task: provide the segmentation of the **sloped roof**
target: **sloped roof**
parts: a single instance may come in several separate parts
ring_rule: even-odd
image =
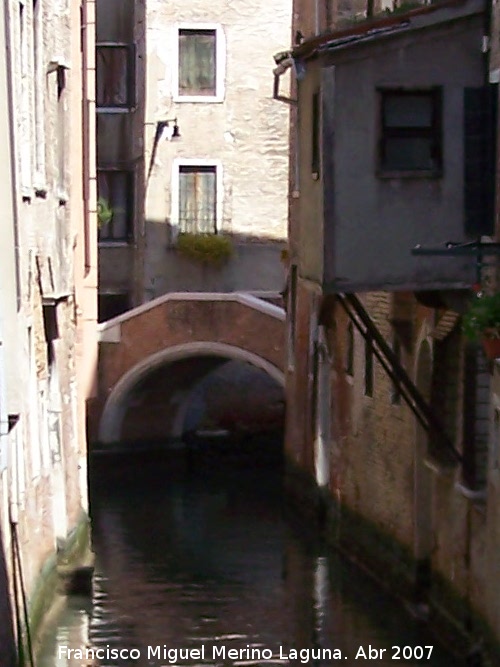
[[[308,39],[292,49],[291,55],[294,60],[306,60],[323,51],[329,51],[342,47],[353,46],[359,43],[378,39],[410,30],[421,29],[456,20],[472,15],[484,13],[486,9],[486,0],[445,0],[434,4],[421,6],[403,13],[384,15],[360,22],[348,27],[334,31]]]

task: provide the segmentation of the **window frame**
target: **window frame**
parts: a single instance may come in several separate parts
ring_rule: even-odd
[[[216,23],[194,22],[179,22],[174,25],[173,46],[172,71],[172,91],[173,101],[177,103],[219,103],[224,101],[225,95],[226,48],[226,41],[224,31],[221,24]],[[214,31],[215,35],[215,95],[181,95],[179,89],[179,67],[180,63],[179,52],[179,35],[182,30],[201,31]]]
[[[442,126],[443,106],[443,94],[442,87],[438,86],[412,88],[406,87],[384,87],[377,88],[378,106],[378,114],[377,176],[384,178],[440,178],[443,174],[443,130]],[[402,168],[394,169],[388,168],[384,163],[385,141],[392,138],[422,138],[430,140],[432,150],[435,155],[436,166],[426,169],[406,169]],[[389,95],[404,97],[415,96],[430,97],[432,104],[432,124],[426,127],[386,127],[384,118],[385,110],[385,101]]]
[[[100,230],[98,229],[98,247],[123,246],[128,246],[134,241],[134,224],[135,214],[136,192],[136,174],[135,170],[128,168],[104,166],[98,166],[96,172],[97,197],[99,200],[98,184],[99,186],[99,175],[101,172],[112,173],[124,173],[127,177],[127,201],[129,206],[129,210],[126,223],[127,225],[127,231],[126,236],[118,238],[100,238]]]
[[[224,196],[223,183],[223,172],[222,161],[215,159],[199,159],[175,158],[172,165],[171,202],[170,220],[174,234],[174,242],[180,232],[179,210],[180,200],[180,179],[181,167],[214,167],[216,174],[216,205],[215,209],[216,213],[216,218],[215,222],[216,230],[214,234],[222,233],[223,207],[223,200]]]
[[[97,113],[128,113],[136,107],[136,83],[135,43],[101,41],[96,43],[95,48],[96,52],[95,73],[96,78],[95,83],[95,107]],[[119,105],[100,105],[98,97],[98,51],[103,48],[120,48],[126,50],[126,61],[127,67],[126,76],[127,88],[126,95],[127,99],[125,104]]]

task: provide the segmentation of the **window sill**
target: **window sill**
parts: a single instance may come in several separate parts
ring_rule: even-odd
[[[172,100],[176,103],[206,103],[210,104],[219,103],[219,104],[224,102],[224,95],[206,96],[184,96],[174,95]]]
[[[111,248],[119,248],[128,247],[132,245],[132,241],[120,240],[106,240],[104,241],[98,241],[98,247]]]
[[[443,177],[443,173],[442,170],[416,171],[410,171],[402,170],[392,171],[378,170],[376,173],[377,178],[384,180],[399,179],[439,179]]]
[[[128,107],[96,107],[96,113],[115,114],[127,114],[132,112],[137,109],[133,106]]]

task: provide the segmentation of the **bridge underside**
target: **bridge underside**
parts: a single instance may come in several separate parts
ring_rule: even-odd
[[[115,443],[178,439],[187,431],[202,427],[247,425],[258,412],[264,424],[282,419],[284,400],[283,388],[284,326],[284,310],[249,295],[232,294],[190,295],[168,295],[107,322],[101,328],[99,388],[98,398],[91,410],[89,423],[91,440],[105,446]],[[213,423],[215,404],[219,412],[218,424]]]

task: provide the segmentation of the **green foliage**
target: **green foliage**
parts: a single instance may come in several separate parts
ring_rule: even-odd
[[[227,262],[233,253],[233,245],[228,237],[215,234],[180,233],[177,240],[177,249],[179,253],[188,258],[206,264],[210,264],[216,266],[220,266]]]
[[[100,197],[97,202],[97,212],[98,224],[99,228],[100,228],[106,225],[112,220],[113,216],[113,210],[110,205],[108,201],[104,197]]]
[[[500,338],[500,293],[486,294],[482,292],[477,293],[472,301],[469,309],[463,317],[462,328],[464,334],[470,341],[477,341],[483,338]]]

